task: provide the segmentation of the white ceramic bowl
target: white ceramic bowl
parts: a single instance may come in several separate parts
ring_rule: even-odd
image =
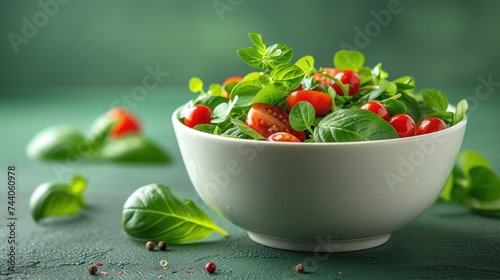
[[[197,131],[186,126],[178,120],[179,108],[172,116],[173,125],[182,157],[192,183],[198,193],[207,205],[234,224],[248,231],[249,237],[257,243],[276,248],[299,251],[332,252],[361,250],[381,245],[389,240],[391,233],[413,221],[436,201],[453,167],[455,158],[460,149],[466,126],[466,119],[452,127],[435,133],[407,138],[361,142],[325,143],[284,143],[227,138]]]

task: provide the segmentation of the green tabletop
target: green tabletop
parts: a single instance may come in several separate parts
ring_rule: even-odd
[[[132,95],[132,88],[46,88],[48,89],[3,90],[0,94],[0,122],[2,130],[0,140],[1,179],[4,187],[0,189],[0,242],[2,250],[0,260],[0,279],[190,279],[207,278],[230,279],[458,279],[500,279],[500,219],[476,215],[461,207],[445,203],[437,203],[411,224],[395,232],[388,243],[376,248],[357,252],[320,254],[284,251],[265,247],[252,242],[243,230],[229,223],[205,206],[192,187],[181,159],[169,117],[174,109],[193,97],[186,88],[158,88],[139,97]],[[32,136],[49,125],[71,123],[87,131],[93,119],[115,105],[130,107],[142,121],[145,134],[168,152],[172,162],[164,165],[130,165],[87,164],[79,162],[66,162],[61,165],[32,161],[26,156],[25,148]],[[144,243],[129,239],[121,227],[121,213],[124,202],[135,189],[151,183],[160,183],[169,186],[180,196],[193,199],[223,228],[229,232],[229,237],[225,238],[215,234],[200,242],[186,245],[169,246],[168,251],[146,251]],[[85,197],[89,206],[76,216],[48,220],[36,223],[29,217],[28,206],[30,194],[38,184],[48,181],[69,181],[74,174],[83,174],[90,181]],[[486,155],[492,163],[496,172],[500,172],[500,154],[497,143],[500,138],[498,127],[500,95],[475,96],[473,88],[457,89],[445,89],[453,104],[463,97],[477,102],[469,113],[469,121],[463,149],[474,149]],[[15,166],[17,184],[15,206],[15,232],[10,232],[7,208],[7,166]],[[8,274],[8,240],[13,234],[16,242],[15,274]],[[88,265],[103,262],[99,269],[110,274],[93,276],[87,272]],[[217,273],[209,274],[202,269],[209,260],[217,263]],[[304,263],[306,274],[297,274],[293,268],[299,263]],[[168,269],[163,269],[159,263],[163,260],[169,261]]]

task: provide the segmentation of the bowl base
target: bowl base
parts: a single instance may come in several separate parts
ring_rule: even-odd
[[[391,233],[372,237],[356,239],[336,240],[325,239],[319,238],[314,241],[303,240],[285,239],[268,236],[250,232],[247,232],[251,240],[262,245],[279,249],[308,252],[326,252],[330,253],[337,252],[342,252],[355,251],[373,248],[384,244],[390,239]]]

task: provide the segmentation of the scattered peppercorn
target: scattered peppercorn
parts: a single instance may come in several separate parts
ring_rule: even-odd
[[[97,274],[98,268],[96,265],[90,265],[88,268],[88,272],[93,275]]]
[[[216,267],[215,263],[211,262],[210,262],[206,264],[205,269],[208,273],[214,273],[216,271]]]
[[[162,251],[163,251],[167,250],[167,246],[168,246],[166,242],[162,241],[161,240],[158,244],[158,248]]]
[[[101,262],[97,262],[96,266],[97,265],[98,266],[102,266],[104,264]]]
[[[303,273],[304,271],[304,265],[301,263],[300,263],[296,265],[295,269],[297,273]]]
[[[155,243],[151,241],[148,241],[146,244],[146,249],[150,251],[154,250],[155,246]]]

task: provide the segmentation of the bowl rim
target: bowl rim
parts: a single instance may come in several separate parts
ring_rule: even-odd
[[[410,137],[363,141],[341,142],[279,142],[237,138],[219,136],[193,129],[183,124],[179,116],[180,113],[185,106],[189,104],[189,101],[173,111],[172,116],[172,121],[173,125],[178,127],[183,130],[206,138],[219,140],[223,142],[227,141],[235,143],[253,143],[261,145],[283,145],[292,146],[296,145],[304,147],[307,146],[339,146],[362,145],[387,144],[404,143],[418,141],[419,139],[439,137],[452,133],[465,127],[467,123],[467,114],[458,124],[440,131],[430,133],[422,135],[415,135]],[[448,106],[448,110],[452,110],[456,107],[450,104]]]

